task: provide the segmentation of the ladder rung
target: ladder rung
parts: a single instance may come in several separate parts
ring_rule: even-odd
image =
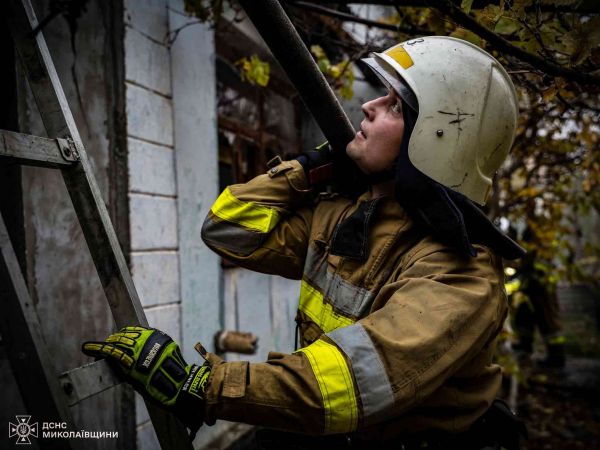
[[[107,361],[103,359],[65,372],[59,376],[59,380],[68,401],[70,407],[92,396],[100,393],[123,382],[114,372]]]
[[[14,132],[4,130],[0,130],[0,160],[11,160],[20,164],[54,168],[63,168],[71,165],[79,161],[79,156],[73,141],[65,139],[52,139]]]

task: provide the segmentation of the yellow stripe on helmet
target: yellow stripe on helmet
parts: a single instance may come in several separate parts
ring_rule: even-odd
[[[323,294],[309,284],[303,279],[301,283],[301,287],[299,305],[299,310],[305,314],[321,328],[326,333],[341,327],[347,326],[353,324],[355,320],[341,315],[335,312],[331,304],[324,302]]]
[[[384,53],[396,61],[402,68],[407,69],[413,65],[414,63],[411,57],[406,51],[402,45],[397,45],[388,50]]]
[[[228,187],[221,194],[211,208],[211,212],[216,216],[223,220],[236,223],[250,230],[266,233],[270,232],[278,222],[280,217],[276,210],[251,202],[244,202],[238,199],[233,195]]]
[[[322,395],[325,415],[325,434],[344,433],[356,430],[358,422],[358,410],[353,380],[348,366],[342,354],[337,347],[322,340],[318,340],[304,349],[298,350],[307,356],[318,383]]]

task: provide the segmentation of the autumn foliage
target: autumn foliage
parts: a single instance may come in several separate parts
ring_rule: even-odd
[[[600,277],[600,241],[580,239],[582,235],[594,235],[600,209],[600,154],[598,150],[600,129],[600,11],[594,1],[578,0],[514,0],[482,1],[420,0],[388,2],[366,1],[365,5],[382,5],[380,17],[364,19],[365,7],[353,2],[300,2],[284,0],[282,4],[326,77],[343,98],[350,99],[355,75],[352,64],[372,51],[381,50],[402,40],[427,35],[447,35],[467,40],[485,49],[501,61],[513,78],[520,100],[519,127],[512,152],[496,178],[494,195],[487,213],[501,225],[512,224],[512,231],[522,244],[537,253],[540,267],[545,271],[548,283],[561,281],[597,281]],[[188,12],[203,20],[220,19],[226,10],[233,10],[239,16],[240,8],[233,2],[218,0],[186,0]],[[253,83],[252,73],[264,73],[264,61],[249,59],[243,62],[241,75]],[[360,23],[369,27],[371,39],[358,43],[347,30],[347,24]],[[526,242],[522,239],[524,229],[529,236]]]

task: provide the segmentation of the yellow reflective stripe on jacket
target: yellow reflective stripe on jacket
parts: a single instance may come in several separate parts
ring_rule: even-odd
[[[323,294],[313,287],[306,281],[306,280],[302,279],[299,305],[299,310],[305,314],[321,328],[326,333],[335,329],[349,325],[355,322],[355,320],[336,313],[333,309],[332,305],[324,302]]]
[[[223,220],[236,223],[248,229],[264,233],[270,232],[278,222],[280,217],[276,210],[251,202],[245,202],[238,199],[232,194],[228,186],[221,194],[211,208],[211,212],[216,216]]]
[[[344,433],[356,430],[358,422],[358,410],[354,386],[350,370],[341,352],[333,345],[321,340],[317,341],[305,348],[298,350],[307,356],[318,383],[323,400],[325,419],[325,434]]]

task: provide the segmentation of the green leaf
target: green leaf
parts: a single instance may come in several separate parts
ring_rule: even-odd
[[[318,60],[326,58],[326,55],[322,47],[318,45],[312,45],[310,48],[311,52]]]
[[[515,19],[508,17],[504,16],[499,19],[495,27],[494,31],[499,34],[508,35],[519,32],[523,28],[522,24]]]
[[[256,55],[252,55],[249,60],[246,56],[235,63],[241,67],[241,79],[250,83],[258,85],[262,87],[266,87],[270,78],[270,66],[268,62],[262,60]]]
[[[352,99],[354,94],[352,85],[350,84],[346,84],[341,87],[339,91],[341,96],[346,100],[350,100]]]
[[[499,6],[491,4],[476,12],[476,19],[484,25],[489,28],[494,29],[497,23],[502,15],[503,11]]]
[[[464,12],[469,13],[471,10],[473,0],[462,0],[461,3],[461,8]]]
[[[482,46],[482,40],[479,36],[472,32],[463,28],[458,28],[452,32],[450,36],[465,40],[474,44],[480,47]]]
[[[318,66],[321,71],[322,72],[326,74],[330,72],[331,65],[329,60],[327,59],[320,59],[322,60],[318,60],[317,64]]]
[[[525,8],[529,7],[530,6],[534,3],[534,0],[514,0],[512,6],[512,10],[517,17],[521,19],[525,19],[526,14],[525,13]]]

